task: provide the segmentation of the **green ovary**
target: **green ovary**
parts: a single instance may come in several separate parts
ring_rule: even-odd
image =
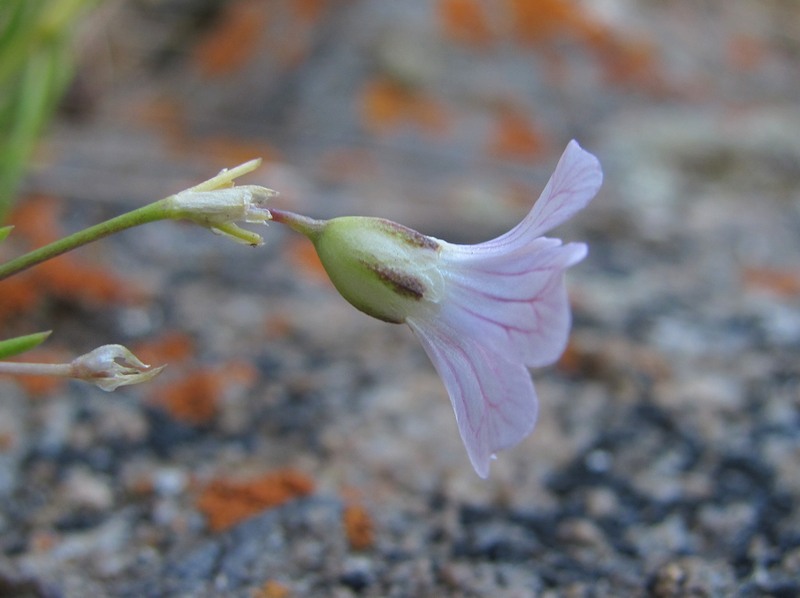
[[[343,297],[360,311],[383,321],[402,324],[409,315],[416,313],[426,305],[437,302],[441,296],[442,277],[436,268],[438,257],[438,243],[411,230],[386,220],[366,217],[346,217],[329,220],[313,240],[320,259],[334,285]]]

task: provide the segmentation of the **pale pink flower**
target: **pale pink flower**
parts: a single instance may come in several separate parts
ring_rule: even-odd
[[[565,349],[571,318],[564,278],[565,269],[586,257],[587,245],[540,236],[568,219],[590,202],[603,182],[599,161],[571,140],[540,197],[524,220],[510,231],[496,239],[475,245],[458,245],[435,239],[381,218],[345,217],[322,222],[279,210],[271,210],[272,218],[306,234],[312,241],[329,276],[344,298],[363,312],[388,322],[408,324],[421,342],[448,390],[461,436],[476,472],[485,479],[494,453],[517,444],[533,430],[537,415],[537,398],[528,368],[547,365],[556,361]]]
[[[566,346],[571,318],[564,278],[565,269],[585,258],[588,249],[584,243],[567,243],[541,235],[565,221],[589,203],[603,182],[599,161],[573,141],[568,145],[544,191],[524,220],[510,231],[495,239],[476,245],[455,245],[440,241],[439,270],[444,278],[444,294],[436,305],[409,316],[406,321],[418,337],[448,390],[461,436],[477,474],[485,479],[495,452],[515,445],[532,432],[537,416],[537,397],[528,368],[549,365],[558,359]]]

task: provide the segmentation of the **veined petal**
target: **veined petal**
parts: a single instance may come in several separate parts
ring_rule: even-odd
[[[489,259],[449,260],[448,245],[443,246],[442,257],[446,281],[445,300],[441,302],[438,316],[452,329],[465,336],[470,336],[489,346],[494,353],[512,361],[535,367],[547,365],[558,359],[565,347],[571,322],[570,312],[564,278],[565,269],[581,260],[586,255],[586,246],[580,243],[560,244],[533,242],[530,252],[515,252],[498,259],[496,255],[488,255]],[[547,238],[537,241],[555,241]]]
[[[532,431],[536,421],[538,404],[532,380],[526,367],[522,363],[510,361],[502,355],[494,353],[476,337],[451,328],[441,318],[433,317],[408,318],[408,323],[419,339],[446,387],[454,410],[460,434],[475,472],[482,478],[488,477],[490,462],[495,452],[516,445]]]
[[[525,219],[509,232],[493,240],[475,245],[456,245],[442,242],[441,268],[446,280],[445,298],[441,303],[439,315],[452,329],[481,340],[496,354],[532,367],[547,365],[558,359],[566,344],[571,321],[563,274],[564,270],[578,262],[587,254],[586,245],[579,243],[561,244],[560,240],[538,236],[544,232],[561,223],[586,205],[596,193],[602,181],[602,173],[596,158],[572,140],[568,145],[543,193]]]
[[[512,251],[514,246],[526,245],[532,240],[566,221],[588,204],[600,188],[603,178],[601,167],[596,157],[582,149],[576,141],[572,140],[568,144],[547,184],[528,215],[515,227],[503,235],[485,243],[474,246]]]

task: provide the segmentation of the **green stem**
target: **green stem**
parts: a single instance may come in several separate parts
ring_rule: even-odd
[[[264,201],[276,193],[263,187],[251,186],[238,187],[239,192],[233,191],[235,179],[256,169],[261,163],[261,159],[255,159],[230,169],[225,169],[215,176],[191,188],[126,213],[80,231],[0,265],[0,281],[28,268],[89,243],[121,231],[144,224],[165,219],[188,219],[202,226],[228,235],[236,240],[252,245],[260,245],[263,239],[255,233],[240,228],[234,224],[234,220],[245,220],[249,222],[264,222],[269,219],[269,211],[251,205],[255,200]],[[9,234],[11,228],[4,227],[0,229],[0,240]],[[213,200],[207,197],[213,193]]]
[[[175,217],[168,205],[169,197],[147,205],[103,222],[80,231],[0,265],[0,281],[31,267],[69,251],[123,230],[151,222]]]

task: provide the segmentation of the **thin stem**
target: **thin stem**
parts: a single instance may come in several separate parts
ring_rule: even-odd
[[[55,364],[29,363],[0,361],[0,374],[23,375],[42,375],[61,376],[68,377],[72,375],[72,364]]]
[[[24,270],[76,248],[126,229],[148,223],[173,217],[166,204],[169,197],[126,213],[80,231],[0,265],[0,281]]]
[[[189,219],[200,225],[228,235],[239,241],[258,246],[262,241],[261,236],[234,225],[233,220],[245,220],[249,222],[264,222],[269,219],[269,212],[258,204],[276,193],[263,187],[251,186],[239,187],[237,192],[231,192],[235,179],[256,169],[261,164],[261,159],[255,159],[230,169],[225,169],[215,176],[189,189],[113,218],[80,231],[0,265],[0,281],[12,275],[81,246],[129,228],[164,219]],[[212,200],[205,196],[202,201],[197,196],[211,192],[215,194]],[[8,235],[9,229],[1,228],[0,235]]]
[[[270,213],[273,221],[283,224],[313,240],[321,233],[325,226],[326,221],[314,219],[288,211],[277,209],[270,209]]]

